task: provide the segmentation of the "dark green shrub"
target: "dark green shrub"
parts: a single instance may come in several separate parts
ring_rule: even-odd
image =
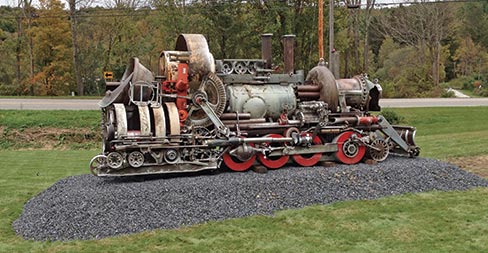
[[[448,90],[444,89],[441,94],[440,96],[443,98],[450,98],[455,97],[455,95],[454,91],[450,90]]]
[[[385,110],[380,113],[390,124],[399,124],[403,122],[404,119],[405,118],[394,111],[389,110]]]

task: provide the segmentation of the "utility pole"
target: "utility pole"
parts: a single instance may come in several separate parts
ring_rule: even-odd
[[[340,65],[339,56],[338,52],[336,52],[334,44],[334,8],[335,0],[330,0],[329,5],[329,59],[328,66],[331,71],[336,79],[340,78],[339,77],[339,67]]]
[[[332,55],[334,46],[334,0],[330,0],[329,3],[329,68],[333,66],[334,66],[333,59]]]

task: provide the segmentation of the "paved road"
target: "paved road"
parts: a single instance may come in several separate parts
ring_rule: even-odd
[[[98,110],[99,108],[97,104],[99,100],[93,99],[0,99],[0,109],[31,110]],[[380,100],[380,105],[385,108],[389,107],[393,108],[410,107],[442,107],[465,106],[488,106],[488,98],[429,98],[425,99],[384,99]]]
[[[449,107],[472,106],[488,106],[488,98],[420,98],[413,99],[381,99],[379,104],[383,107],[390,107],[394,108],[407,107]]]
[[[89,99],[32,99],[0,99],[0,109],[5,109],[28,110],[100,110],[97,104],[99,100]]]

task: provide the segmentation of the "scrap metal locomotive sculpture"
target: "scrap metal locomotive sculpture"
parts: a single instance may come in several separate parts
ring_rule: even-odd
[[[364,74],[348,79],[336,79],[323,63],[311,69],[305,79],[304,71],[294,71],[294,35],[283,36],[284,54],[284,73],[277,73],[272,69],[271,34],[262,34],[262,59],[227,59],[215,61],[209,50],[205,37],[199,34],[183,34],[178,37],[175,50],[161,52],[158,73],[156,77],[133,57],[116,89],[108,92],[99,103],[102,113],[103,146],[101,154],[94,157],[90,163],[91,172],[98,176],[119,176],[214,170],[220,168],[222,163],[232,171],[244,171],[259,163],[270,169],[282,168],[291,158],[297,165],[312,166],[320,161],[333,160],[348,164],[358,163],[366,157],[378,161],[385,160],[391,151],[417,157],[420,149],[414,144],[415,127],[391,126],[384,117],[371,115],[368,111],[380,111],[381,85],[371,81]]]

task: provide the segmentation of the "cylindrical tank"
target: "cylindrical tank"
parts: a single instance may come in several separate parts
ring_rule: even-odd
[[[227,94],[229,98],[229,112],[249,113],[252,118],[266,118],[270,117],[275,120],[279,118],[282,113],[286,110],[289,116],[296,108],[296,99],[294,94],[294,90],[291,84],[289,85],[233,85],[227,87]]]
[[[330,70],[324,66],[317,66],[312,69],[309,72],[306,79],[308,83],[319,86],[320,92],[320,100],[326,102],[332,112],[344,111],[348,111],[348,107],[364,110],[379,110],[378,100],[381,96],[381,86],[378,84],[370,82],[365,75],[359,75],[349,79],[340,79],[336,80]],[[370,93],[371,90],[375,90],[376,94],[372,97]],[[375,105],[371,108],[370,104]]]
[[[354,108],[361,109],[366,109],[369,98],[369,90],[366,86],[366,79],[362,76],[354,76],[353,78],[347,79],[337,79],[337,85],[341,94],[344,94],[346,100],[346,104]]]

